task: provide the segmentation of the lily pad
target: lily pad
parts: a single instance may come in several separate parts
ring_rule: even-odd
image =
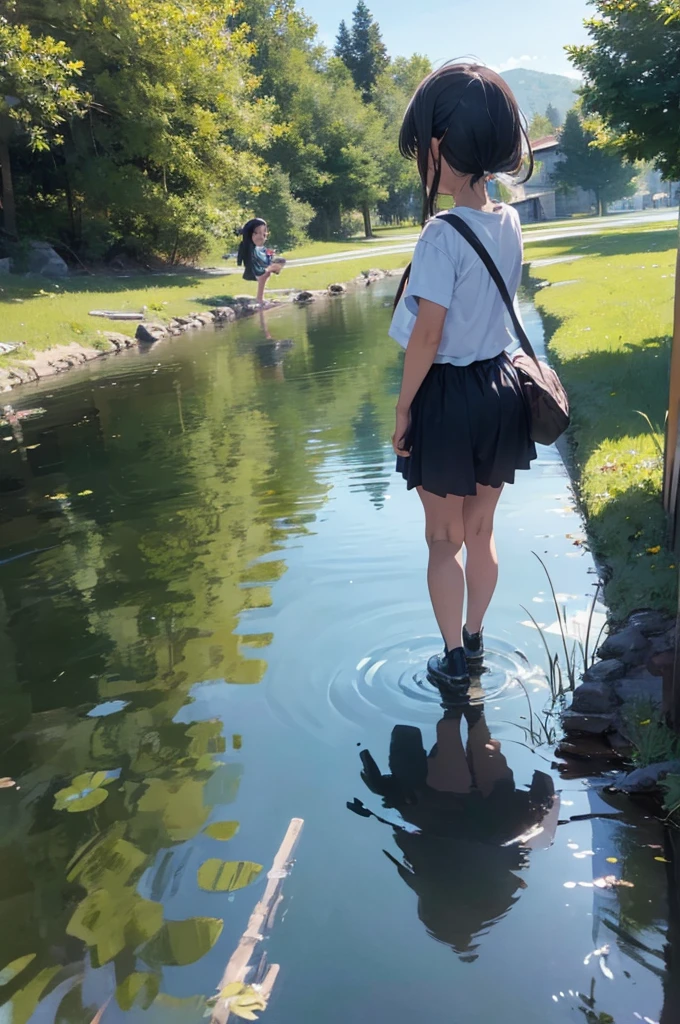
[[[239,823],[235,821],[223,821],[221,822],[214,822],[208,825],[205,829],[205,834],[214,839],[222,841],[227,841],[232,839],[237,833],[239,829]]]
[[[115,776],[107,772],[100,771],[80,774],[74,778],[70,786],[60,790],[55,794],[54,805],[54,810],[65,810],[69,812],[79,812],[89,810],[104,802],[108,796],[108,792],[104,787],[113,781]]]
[[[207,891],[220,892],[232,892],[250,885],[260,874],[262,870],[262,865],[247,861],[224,861],[217,859],[209,859],[198,869],[198,883],[201,888]]]
[[[217,941],[223,929],[222,919],[197,917],[179,921],[166,921],[156,936],[140,950],[139,954],[149,966],[185,966],[196,962],[209,952]]]

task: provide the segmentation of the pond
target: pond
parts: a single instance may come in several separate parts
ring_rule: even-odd
[[[37,412],[0,430],[0,777],[0,1019],[4,1024],[199,1021],[266,890],[268,926],[254,932],[252,961],[281,965],[263,1019],[270,1024],[440,1021],[539,1024],[672,1021],[667,970],[667,871],[662,830],[654,820],[604,791],[607,778],[579,779],[556,770],[543,642],[528,613],[558,642],[556,611],[538,554],[547,566],[574,633],[582,632],[597,581],[561,458],[552,448],[503,496],[497,519],[502,579],[487,623],[488,671],[472,685],[469,704],[443,703],[422,670],[439,643],[427,595],[420,505],[395,475],[388,441],[400,375],[400,352],[386,337],[393,280],[305,310],[290,308],[221,330],[197,332],[133,357],[123,355],[7,397],[15,409]],[[304,819],[291,871],[269,871],[292,819]],[[527,328],[540,346],[541,321],[525,301]]]

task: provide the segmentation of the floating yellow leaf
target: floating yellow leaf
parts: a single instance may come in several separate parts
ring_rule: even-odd
[[[646,549],[647,554],[651,555],[655,555],[661,552],[661,545],[657,545]]]
[[[646,726],[651,724],[651,719],[647,719],[645,720],[641,720],[639,724],[642,726]]]
[[[226,986],[220,993],[220,999],[228,1003],[229,1011],[240,1018],[250,1020],[257,1020],[256,1011],[261,1012],[267,1008],[267,1003],[259,991],[254,986],[235,981]]]
[[[258,877],[262,870],[262,865],[247,861],[224,861],[217,859],[209,859],[198,869],[198,884],[203,890],[218,892],[235,891],[249,885]]]
[[[85,490],[78,492],[78,496],[89,496],[93,494],[93,491],[89,489],[85,489]]]
[[[205,834],[214,839],[222,841],[227,841],[231,839],[237,834],[239,827],[239,823],[235,821],[223,821],[221,822],[214,822],[208,825],[205,829]]]
[[[606,859],[608,863],[612,863],[613,864],[618,863],[618,858],[614,857],[608,857]]]

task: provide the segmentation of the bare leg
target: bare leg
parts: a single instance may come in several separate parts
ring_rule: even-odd
[[[268,270],[257,279],[258,283],[257,296],[256,300],[258,304],[262,304],[264,299],[264,291],[272,271]]]
[[[436,752],[428,757],[428,766],[427,785],[441,792],[468,793],[472,785],[472,778],[461,736],[461,722],[459,718],[441,720],[437,726],[437,737]]]
[[[426,538],[429,548],[428,583],[431,600],[438,624],[448,651],[462,646],[462,624],[464,593],[464,576],[462,560],[462,548],[464,540],[463,505],[465,498],[449,495],[445,498],[430,493],[419,487],[418,492],[424,507],[426,519]]]
[[[468,762],[474,774],[476,786],[484,797],[489,796],[497,782],[503,779],[513,780],[513,775],[501,750],[500,742],[491,737],[485,718],[483,717],[468,730],[467,752]]]
[[[482,628],[484,617],[494,593],[498,578],[498,563],[493,530],[495,510],[503,488],[495,488],[478,485],[476,497],[465,497],[463,509],[464,539],[466,550],[465,576],[467,587],[467,607],[466,626],[469,632],[474,634]]]

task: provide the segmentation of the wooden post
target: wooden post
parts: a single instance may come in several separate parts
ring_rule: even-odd
[[[282,885],[289,872],[291,863],[304,823],[302,819],[292,819],[282,843],[274,859],[264,894],[253,910],[246,929],[228,963],[218,987],[219,994],[230,984],[237,982],[245,983],[249,974],[255,970],[254,983],[260,983],[260,994],[267,1003],[280,968],[278,964],[266,964],[266,953],[262,954],[257,964],[252,961],[257,946],[264,938],[266,933],[273,925],[276,912],[282,900]],[[230,1017],[229,1002],[219,996],[211,1016],[211,1024],[226,1024]]]
[[[664,468],[664,505],[669,518],[670,538],[680,566],[680,358],[680,222],[679,218],[678,243],[678,255],[676,265],[673,338],[671,353],[669,395]],[[670,667],[664,682],[664,710],[676,730],[680,731],[680,586],[677,616],[677,632],[674,664]],[[680,571],[678,577],[680,584]]]

